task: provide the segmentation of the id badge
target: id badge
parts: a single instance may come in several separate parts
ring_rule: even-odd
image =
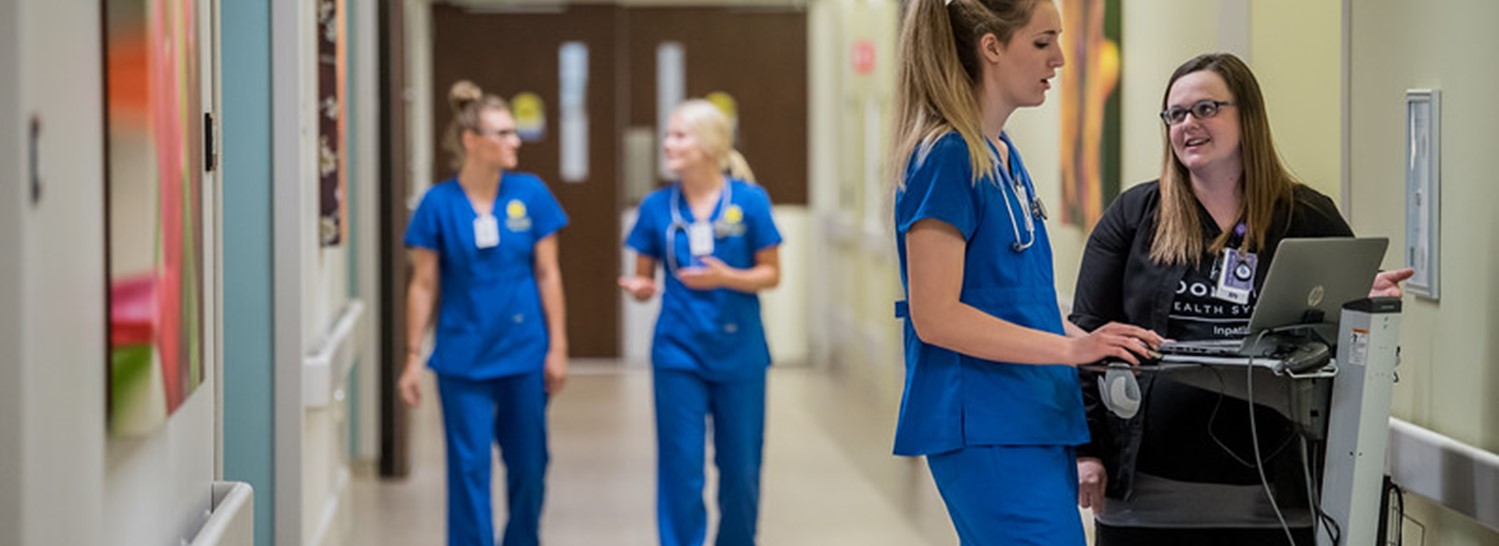
[[[474,221],[474,237],[477,249],[484,249],[496,247],[500,241],[500,237],[497,220],[493,215],[487,214],[478,216]]]
[[[706,222],[695,222],[690,224],[687,230],[688,234],[690,251],[692,256],[697,257],[711,255],[714,251],[714,231],[712,225]]]
[[[1223,250],[1222,266],[1219,270],[1214,297],[1241,305],[1247,304],[1254,285],[1254,280],[1257,269],[1257,255],[1253,253],[1241,253],[1237,249],[1227,248]]]

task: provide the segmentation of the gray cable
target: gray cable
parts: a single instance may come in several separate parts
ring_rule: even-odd
[[[1250,434],[1256,463],[1255,467],[1261,480],[1262,485],[1273,510],[1291,546],[1297,545],[1294,536],[1274,496],[1263,468],[1264,462],[1261,457],[1255,413],[1253,383],[1254,355],[1249,355],[1246,380],[1247,398],[1249,410]],[[1267,332],[1261,332],[1256,341],[1257,346]]]

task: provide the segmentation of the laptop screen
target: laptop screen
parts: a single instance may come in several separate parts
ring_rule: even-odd
[[[1386,237],[1366,238],[1292,238],[1281,240],[1251,317],[1250,332],[1257,333],[1264,330],[1309,323],[1321,323],[1330,328],[1323,337],[1335,336],[1342,304],[1368,296],[1388,244]]]

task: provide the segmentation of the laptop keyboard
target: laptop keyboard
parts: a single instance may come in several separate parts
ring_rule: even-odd
[[[1244,339],[1231,339],[1229,340],[1208,340],[1173,342],[1166,342],[1159,348],[1162,353],[1173,354],[1207,355],[1214,356],[1238,355],[1244,343]]]

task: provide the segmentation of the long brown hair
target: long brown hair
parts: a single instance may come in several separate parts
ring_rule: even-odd
[[[449,101],[454,114],[445,133],[444,146],[452,155],[452,169],[461,169],[466,157],[466,152],[462,137],[465,131],[477,132],[479,128],[479,120],[482,113],[489,110],[510,111],[508,104],[498,96],[484,93],[479,86],[468,80],[460,80],[450,88]]]
[[[899,46],[900,55],[895,102],[893,150],[887,159],[888,174],[898,188],[904,184],[904,169],[917,148],[929,144],[950,131],[957,131],[964,140],[969,151],[974,183],[997,168],[999,160],[986,144],[981,128],[981,116],[976,90],[982,76],[978,47],[983,36],[990,33],[1007,45],[1016,31],[1028,24],[1036,6],[1044,0],[911,0],[904,17]]]
[[[1282,162],[1275,148],[1261,90],[1251,70],[1242,60],[1230,53],[1211,53],[1197,56],[1178,67],[1171,77],[1162,100],[1162,109],[1166,109],[1171,88],[1178,79],[1192,73],[1208,70],[1220,76],[1228,87],[1240,124],[1240,152],[1243,171],[1239,190],[1241,198],[1238,217],[1247,227],[1240,249],[1257,253],[1267,246],[1272,220],[1277,210],[1291,205],[1297,181]],[[1190,174],[1177,156],[1170,140],[1170,128],[1163,127],[1163,164],[1160,179],[1161,203],[1151,250],[1152,261],[1164,264],[1198,264],[1204,254],[1222,252],[1234,230],[1224,230],[1214,241],[1205,241],[1199,211],[1199,205],[1191,186]]]

